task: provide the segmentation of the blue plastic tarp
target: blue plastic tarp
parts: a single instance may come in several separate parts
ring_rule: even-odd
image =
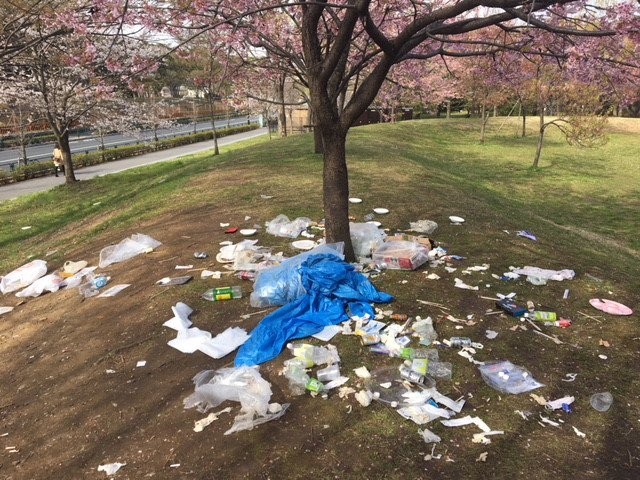
[[[306,291],[304,295],[267,316],[260,323],[251,333],[249,340],[242,345],[235,358],[235,366],[248,366],[261,364],[278,356],[288,341],[308,337],[322,330],[325,326],[340,323],[349,319],[349,314],[359,316],[369,315],[372,319],[375,314],[371,303],[391,303],[395,298],[387,293],[379,292],[365,276],[355,271],[353,266],[328,254],[320,254],[311,256],[299,266],[302,283]]]

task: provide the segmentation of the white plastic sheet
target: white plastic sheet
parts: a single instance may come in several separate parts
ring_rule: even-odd
[[[0,292],[4,294],[16,291],[28,286],[47,273],[47,265],[46,261],[40,260],[34,260],[16,269],[4,276],[0,282]]]
[[[151,251],[162,244],[149,236],[142,234],[133,234],[130,238],[126,238],[116,245],[111,245],[102,249],[100,253],[99,267],[104,268],[112,264],[124,261],[134,257],[151,249]]]
[[[38,297],[45,291],[54,292],[58,291],[65,280],[56,273],[52,273],[36,280],[30,285],[16,294],[17,297]]]

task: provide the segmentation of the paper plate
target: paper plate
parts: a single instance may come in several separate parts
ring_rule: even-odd
[[[365,223],[376,225],[374,226],[379,227],[381,226],[381,222],[375,221],[369,221]]]
[[[358,204],[362,202],[362,199],[354,197],[350,198],[349,197],[349,202],[353,204]]]
[[[291,244],[294,248],[302,250],[309,250],[313,249],[316,245],[315,241],[309,240],[297,240],[299,241],[295,241]]]
[[[449,219],[452,223],[464,223],[465,221],[465,219],[461,217],[457,216],[450,216]]]
[[[250,236],[255,234],[257,230],[255,229],[241,229],[240,232],[241,235],[246,236]]]
[[[589,303],[595,308],[609,314],[618,315],[630,315],[634,312],[630,308],[624,305],[614,301],[605,299],[598,299],[594,298],[589,300]]]
[[[385,214],[389,213],[389,210],[385,208],[374,208],[373,211],[377,214]]]

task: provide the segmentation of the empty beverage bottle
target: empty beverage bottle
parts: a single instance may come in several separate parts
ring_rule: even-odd
[[[304,360],[306,368],[309,368],[315,365],[331,364],[340,362],[340,360],[336,347],[332,345],[328,345],[327,347],[320,347],[304,343],[290,343],[286,346],[296,358]]]
[[[223,287],[213,288],[203,293],[202,297],[207,300],[212,301],[218,301],[242,298],[242,291],[240,286],[234,286],[232,287]]]

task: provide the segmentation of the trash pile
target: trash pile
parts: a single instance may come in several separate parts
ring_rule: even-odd
[[[241,405],[227,436],[284,416],[290,404],[271,403],[272,387],[260,374],[259,365],[285,354],[282,371],[292,396],[307,394],[327,399],[352,397],[364,408],[375,402],[396,410],[400,416],[423,427],[417,431],[425,443],[440,443],[441,437],[424,426],[437,421],[445,427],[476,426],[471,442],[489,444],[492,436],[505,433],[489,427],[479,416],[464,415],[465,393],[454,399],[440,392],[451,392],[450,383],[455,376],[454,354],[475,365],[485,383],[500,393],[518,395],[544,387],[530,371],[507,360],[483,357],[483,344],[463,335],[439,339],[432,317],[412,317],[372,306],[391,303],[395,297],[377,290],[370,280],[388,269],[413,271],[425,266],[424,279],[437,282],[450,277],[453,287],[474,292],[489,287],[486,280],[489,276],[503,286],[523,278],[536,287],[574,279],[574,270],[551,270],[533,266],[513,267],[500,275],[491,272],[490,264],[461,266],[466,257],[452,254],[429,237],[439,226],[431,220],[412,221],[408,231],[388,234],[370,213],[363,223],[350,223],[350,235],[358,263],[345,263],[342,244],[324,244],[321,224],[303,216],[292,220],[282,214],[265,224],[267,234],[294,240],[291,247],[304,251],[290,258],[258,245],[258,240],[224,241],[215,257],[222,271],[201,270],[200,279],[221,279],[224,274],[254,284],[248,303],[255,308],[279,307],[265,316],[251,332],[233,326],[215,334],[192,325],[193,309],[181,301],[172,306],[172,317],[162,324],[177,333],[167,344],[185,354],[199,351],[217,360],[237,351],[233,367],[202,371],[193,378],[194,392],[184,400],[184,406],[206,413],[228,399]],[[35,296],[65,288],[78,288],[83,298],[114,295],[129,285],[121,284],[101,292],[111,279],[106,273],[98,274],[85,261],[65,263],[62,269],[48,273],[46,261],[34,260],[2,277],[0,284],[1,293],[17,292],[17,297]],[[545,327],[571,328],[572,320],[539,308],[532,302],[518,302],[515,293],[478,297],[492,301],[496,309],[485,315],[503,315],[517,320],[509,330],[529,330],[558,344],[565,343],[556,336],[544,332]],[[304,340],[312,337],[326,343],[340,333],[367,348],[370,354],[391,357],[383,368],[364,365],[350,372],[345,371],[335,344],[317,345]],[[137,234],[100,251],[99,269],[158,248],[161,243],[145,235]],[[212,302],[244,298],[241,286],[207,288],[200,296]],[[572,413],[573,395],[550,401],[531,393],[531,397],[549,412]],[[458,319],[442,304],[415,299],[420,304],[446,311],[441,320],[454,323],[456,330],[478,324],[472,315]],[[608,299],[591,299],[591,306],[610,314],[631,315],[631,308]],[[603,391],[589,399],[594,409],[605,413],[613,403],[612,395]],[[194,431],[199,432],[233,408],[229,407],[196,421]],[[165,277],[156,282],[160,287],[185,284],[194,277]],[[566,421],[539,414],[539,424],[559,427]],[[464,229],[465,218],[450,216],[451,224]],[[261,226],[238,231],[242,236],[254,235]],[[520,231],[517,235],[537,242],[532,232]],[[239,229],[222,223],[225,233],[236,233]],[[490,341],[500,333],[487,329],[485,336]],[[207,252],[194,252],[195,259],[207,259]],[[11,312],[14,307],[0,307],[0,316]],[[176,270],[191,270],[194,265],[177,265]],[[380,216],[389,212],[384,207],[373,209]],[[432,450],[425,460],[441,458]],[[566,382],[573,382],[578,374],[567,374]],[[532,413],[516,411],[526,421]],[[265,310],[241,316],[246,319]],[[361,199],[352,198],[350,203],[362,203]],[[577,436],[586,435],[572,426]]]

